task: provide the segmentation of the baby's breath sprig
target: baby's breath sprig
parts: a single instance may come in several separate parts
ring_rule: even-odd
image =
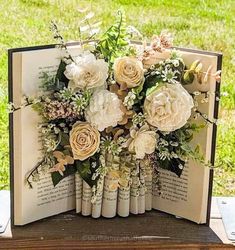
[[[40,181],[41,176],[44,174],[48,173],[49,169],[53,167],[55,164],[55,159],[52,154],[48,154],[47,152],[42,160],[38,162],[34,168],[28,173],[26,179],[25,178],[26,184],[30,187],[28,188],[33,188],[33,183]]]
[[[133,105],[134,105],[137,98],[137,96],[134,92],[130,91],[129,91],[126,97],[124,99],[124,103],[123,101],[124,106],[126,106],[128,110],[132,109]]]
[[[195,91],[190,95],[193,97],[194,101],[194,109],[193,109],[195,113],[194,118],[195,119],[199,118],[197,117],[202,117],[205,121],[207,123],[212,124],[216,124],[217,126],[218,120],[219,119],[214,119],[212,120],[208,118],[208,115],[202,112],[198,109],[198,100],[197,98],[202,96],[204,97],[200,99],[200,103],[208,103],[209,101],[209,96],[212,95],[216,97],[215,101],[219,101],[219,97],[223,94],[217,93],[219,92],[202,91]]]
[[[105,151],[106,152],[115,156],[117,156],[121,153],[122,149],[122,145],[121,143],[124,143],[120,140],[114,141],[111,137],[107,136],[101,138],[101,142],[100,146],[101,150]],[[119,141],[121,141],[121,142],[120,144]]]
[[[74,94],[71,98],[72,102],[70,103],[73,104],[76,109],[78,113],[83,114],[88,105],[89,105],[92,94],[93,93],[89,90],[85,90],[82,92],[78,92]]]
[[[134,114],[132,120],[133,125],[136,126],[142,127],[145,123],[146,125],[146,118],[144,114],[140,112],[138,114]]]

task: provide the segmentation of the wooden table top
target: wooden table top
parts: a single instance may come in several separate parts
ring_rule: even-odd
[[[45,219],[23,226],[12,227],[11,230],[9,226],[5,233],[0,236],[0,249],[87,249],[222,249],[232,249],[232,245],[225,245],[222,240],[226,240],[226,236],[221,226],[222,221],[217,217],[211,219],[211,227],[204,225],[198,225],[192,222],[182,219],[178,219],[171,215],[156,211],[147,212],[143,215],[136,216],[132,215],[127,219],[117,217],[113,219],[107,219],[103,218],[95,219],[78,215],[73,211]]]

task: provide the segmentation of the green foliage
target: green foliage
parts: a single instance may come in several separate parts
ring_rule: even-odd
[[[55,186],[63,179],[70,175],[71,175],[75,174],[76,170],[76,167],[73,165],[70,165],[66,166],[65,172],[64,170],[63,172],[63,177],[59,172],[55,171],[57,172],[52,172],[51,174],[53,185]]]
[[[127,39],[128,35],[126,25],[126,19],[124,13],[120,11],[118,11],[118,15],[116,20],[114,24],[106,31],[101,39],[98,43],[96,48],[97,52],[103,55],[105,60],[109,62],[111,67],[116,57],[117,58],[126,55],[129,50],[129,43]]]
[[[66,67],[66,63],[65,62],[61,60],[61,62],[60,62],[58,70],[56,76],[56,81],[63,82],[67,88],[67,85],[69,81],[65,76],[64,73]]]
[[[160,137],[156,150],[157,161],[160,166],[173,172],[180,176],[186,161],[191,158],[203,164],[205,163],[204,158],[200,151],[199,145],[194,148],[188,143],[193,139],[194,134],[201,129],[204,125],[191,124],[187,123],[185,126],[180,129],[174,131],[166,134],[159,132],[158,133]]]
[[[181,58],[180,57],[176,57],[177,54],[173,52],[173,56],[169,59],[160,62],[153,67],[155,68],[150,68],[145,75],[145,83],[144,90],[148,89],[152,89],[152,87],[155,87],[157,83],[163,82],[167,83],[171,83],[181,82],[182,77],[183,78],[185,66]]]
[[[96,153],[95,155],[84,161],[75,160],[75,165],[76,169],[82,178],[82,179],[86,181],[89,186],[92,187],[96,184],[99,178],[99,175],[95,175],[97,170],[98,169],[100,165],[99,158],[99,153]],[[93,177],[94,175],[95,177],[95,178]]]
[[[8,124],[7,119],[8,119],[8,115],[6,112],[6,104],[7,98],[2,95],[5,94],[1,92],[1,88],[0,90],[0,137],[0,164],[1,162],[0,169],[0,190],[9,188],[9,171],[8,152],[8,127],[7,128]]]
[[[183,79],[182,83],[185,84],[189,84],[193,83],[195,76],[195,74],[201,74],[199,73],[202,68],[202,62],[201,64],[199,60],[197,60],[193,62],[189,68],[189,69],[186,70],[183,76],[182,81]]]
[[[158,86],[159,88],[159,83],[155,83],[155,85],[147,89],[146,94],[146,96],[148,96],[154,92],[156,89],[157,91]]]

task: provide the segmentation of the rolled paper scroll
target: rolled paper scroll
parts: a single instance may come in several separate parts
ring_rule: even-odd
[[[80,213],[82,210],[82,193],[83,181],[79,173],[77,172],[76,171],[75,178],[75,184],[76,200],[76,213]]]
[[[119,184],[118,197],[118,208],[117,212],[119,216],[123,217],[127,217],[129,215],[130,211],[130,172],[131,170],[129,164],[131,160],[131,156],[128,155],[126,156],[121,157],[120,174]]]
[[[148,211],[152,210],[152,187],[153,189],[152,180],[152,170],[150,166],[148,166],[150,165],[146,166],[146,170],[145,183],[146,190],[145,195],[145,210]]]
[[[104,181],[102,178],[101,183],[101,189],[97,191],[96,199],[94,203],[92,205],[92,217],[95,218],[99,218],[101,215],[102,204],[103,192],[103,185]]]
[[[118,212],[117,212],[119,216],[123,217],[127,217],[129,215],[130,209],[130,186],[126,187],[120,187],[118,193]]]
[[[139,174],[139,178],[140,184],[139,188],[138,205],[138,214],[142,214],[145,213],[145,190],[146,192],[145,183],[145,165],[143,160],[141,160],[140,163]]]
[[[139,189],[138,204],[138,214],[142,214],[145,213],[145,185],[141,184],[140,188]]]
[[[83,216],[87,216],[91,215],[92,209],[92,205],[91,201],[92,193],[91,187],[83,180],[83,184],[82,201],[82,214]]]
[[[116,216],[117,209],[117,205],[118,185],[118,179],[116,175],[116,172],[119,168],[119,157],[113,157],[109,154],[107,157],[106,163],[107,161],[107,166],[111,169],[107,174],[104,179],[103,199],[102,204],[102,216],[107,218],[111,218],[115,216]]]
[[[132,179],[132,183],[130,189],[130,212],[133,214],[138,214],[138,202],[139,190],[137,182],[138,184],[138,177],[133,176]]]

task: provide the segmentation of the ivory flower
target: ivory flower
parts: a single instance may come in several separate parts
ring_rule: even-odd
[[[86,120],[89,122],[100,131],[102,131],[106,128],[110,126],[115,127],[118,123],[118,122],[122,120],[124,114],[121,108],[121,101],[115,93],[111,93],[110,91],[106,90],[97,90],[99,91],[95,91],[91,98],[90,103],[85,112]]]
[[[102,59],[96,59],[94,55],[91,52],[87,51],[75,59],[75,62],[70,63],[72,64],[67,65],[64,74],[70,81],[68,87],[72,88],[73,89],[90,89],[103,86],[105,82],[108,77],[108,63],[107,63]]]
[[[178,129],[184,126],[189,118],[190,118],[191,112],[192,107],[194,106],[193,99],[189,93],[183,88],[181,84],[164,84],[159,86],[156,90],[146,97],[144,104],[144,110],[146,117],[147,122],[151,125],[157,128],[161,131],[170,132]]]
[[[113,68],[114,68],[114,77],[116,81],[121,87],[123,89],[128,88],[132,88],[140,85],[143,81],[144,75],[143,66],[142,64],[137,58],[124,56],[126,57],[119,58],[115,60]]]
[[[150,154],[154,152],[156,147],[157,140],[157,136],[156,132],[152,131],[149,130],[149,126],[147,125],[143,125],[139,130],[137,129],[132,128],[130,131],[130,136],[131,136],[126,143],[126,145],[131,153],[135,153],[137,159],[143,159],[145,155],[146,154]]]
[[[100,142],[100,135],[97,129],[93,127],[89,123],[85,122],[77,122],[72,128],[70,132],[70,136],[69,141],[70,139],[70,145],[72,149],[74,159],[83,161],[84,160],[95,154],[99,148]]]

